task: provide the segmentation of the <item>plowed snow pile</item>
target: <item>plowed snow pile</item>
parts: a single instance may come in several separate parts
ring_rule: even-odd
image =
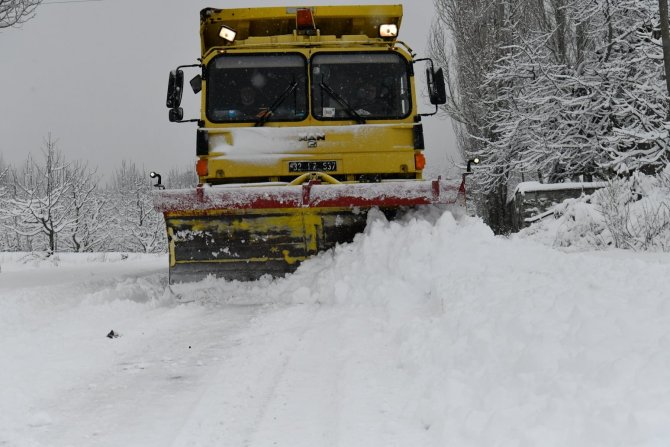
[[[378,216],[355,241],[304,263],[296,273],[284,279],[244,283],[210,280],[166,289],[165,259],[143,258],[107,262],[64,256],[59,267],[22,265],[15,255],[0,254],[0,352],[3,361],[0,370],[0,445],[195,446],[229,445],[234,446],[644,446],[670,445],[670,256],[625,252],[565,253],[528,241],[497,238],[478,219],[458,219],[433,209],[430,215],[412,216],[391,224]],[[111,328],[122,335],[116,339],[105,338]]]

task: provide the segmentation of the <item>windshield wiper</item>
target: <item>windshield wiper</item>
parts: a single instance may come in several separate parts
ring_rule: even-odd
[[[365,124],[366,122],[364,118],[360,114],[356,112],[350,104],[343,98],[338,94],[329,86],[323,82],[318,85],[336,100],[340,105],[344,107],[345,111],[359,124]]]
[[[269,120],[271,116],[274,112],[293,91],[297,88],[299,82],[295,81],[290,85],[281,93],[270,107],[266,110],[264,114],[259,117],[255,124],[255,127],[261,127]]]

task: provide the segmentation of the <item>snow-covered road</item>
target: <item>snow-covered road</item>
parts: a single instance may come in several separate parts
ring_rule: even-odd
[[[17,255],[0,253],[0,446],[524,446],[670,446],[670,255],[623,253],[565,253],[524,240],[496,238],[480,221],[435,213],[390,224],[379,217],[355,242],[307,261],[290,278],[243,283],[212,280],[167,288],[164,256],[111,257],[62,255],[60,265],[22,263]],[[116,339],[105,338],[112,329],[122,334]]]

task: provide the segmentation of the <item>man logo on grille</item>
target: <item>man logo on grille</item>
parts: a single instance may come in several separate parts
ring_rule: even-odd
[[[308,148],[316,148],[319,140],[325,141],[325,134],[321,133],[311,133],[299,135],[298,141],[306,141]]]

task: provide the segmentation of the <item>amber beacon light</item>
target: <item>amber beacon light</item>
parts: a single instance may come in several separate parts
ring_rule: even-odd
[[[207,176],[208,174],[208,164],[206,159],[201,159],[196,162],[196,171],[199,176]]]
[[[422,153],[415,153],[415,166],[416,170],[422,170],[424,169],[426,164],[426,160],[424,154]]]

